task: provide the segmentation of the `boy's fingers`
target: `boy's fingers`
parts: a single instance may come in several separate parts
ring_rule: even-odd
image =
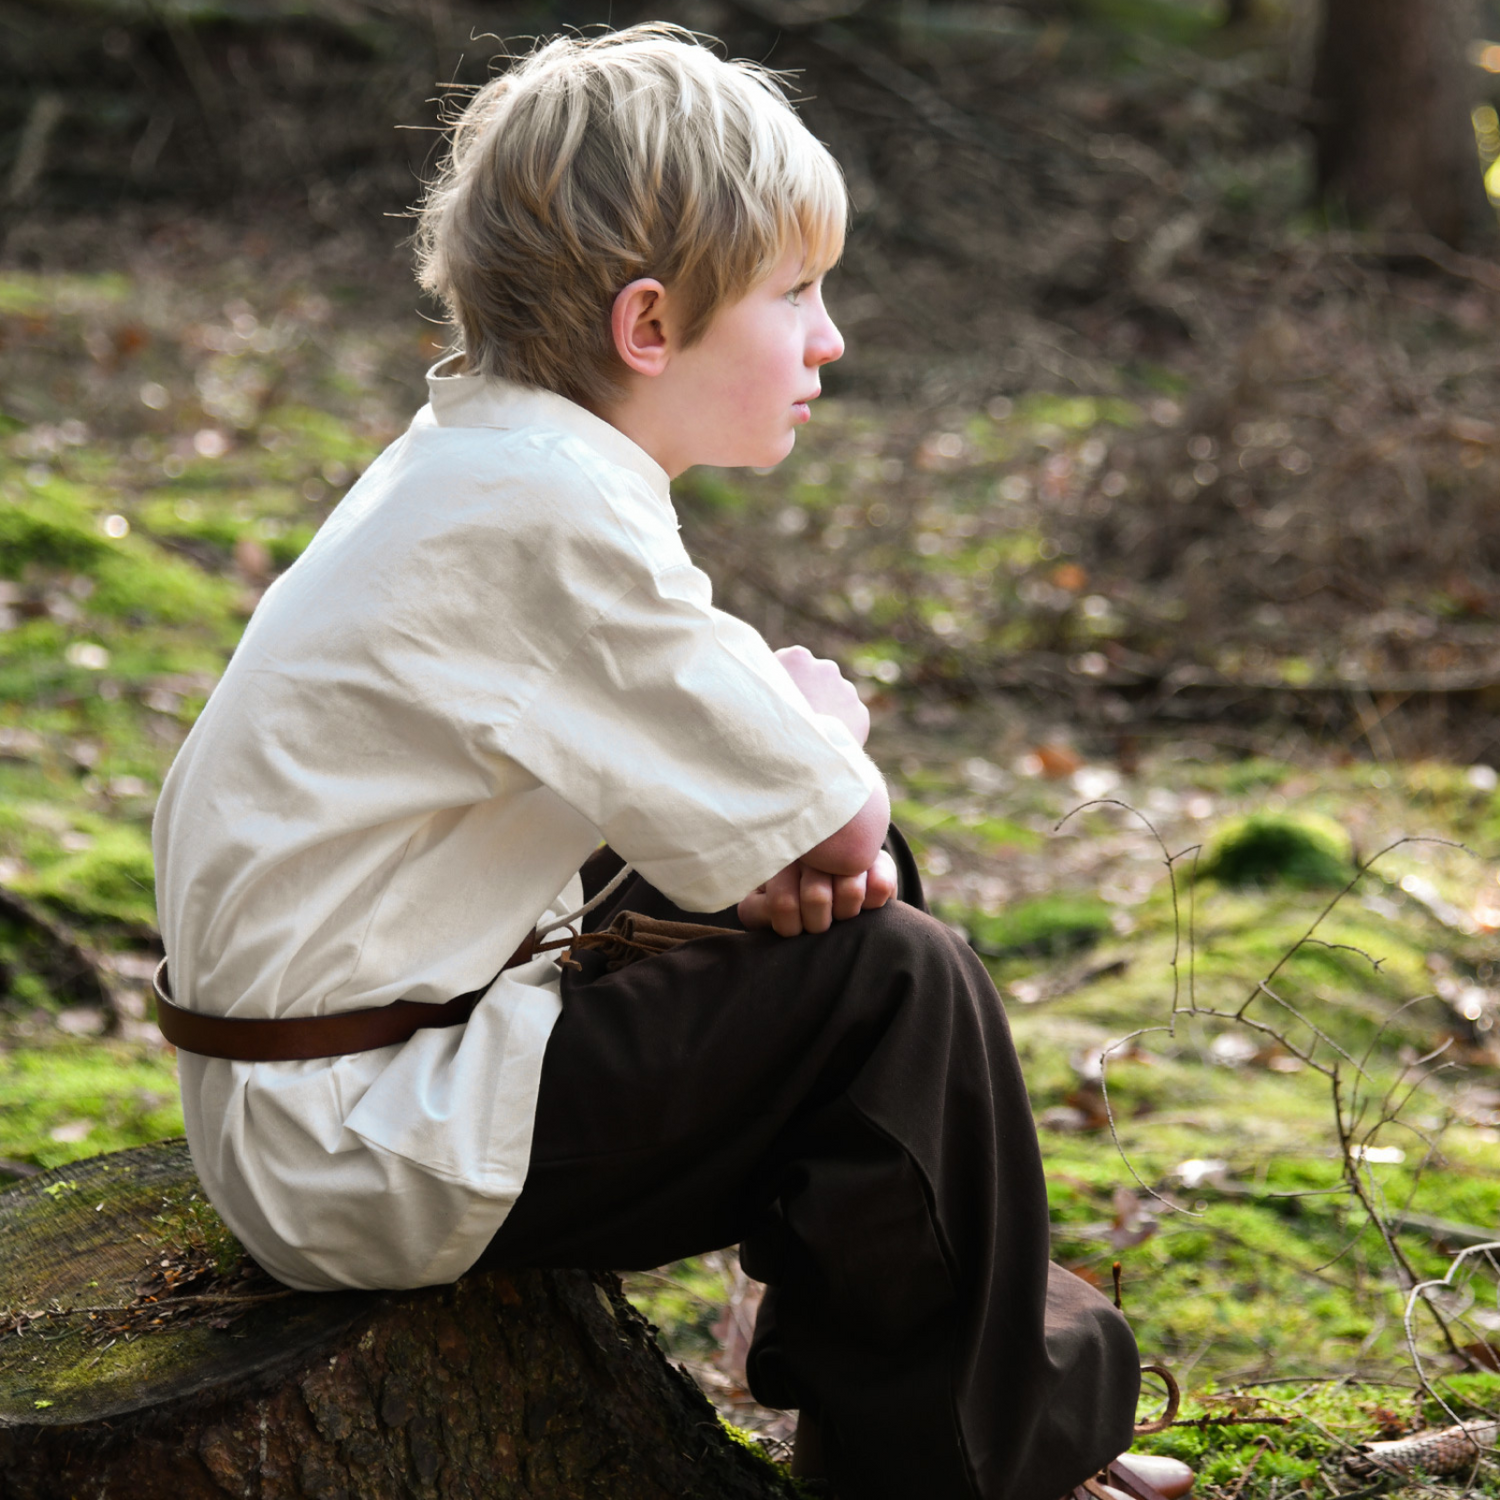
[[[780,935],[793,936],[801,931],[800,910],[800,869],[795,863],[742,899],[737,908],[737,914],[745,927],[752,930],[773,927]]]
[[[821,933],[827,931],[833,921],[834,909],[833,877],[823,872],[803,867],[800,884],[800,923],[802,928],[811,933]]]
[[[787,937],[798,935],[803,929],[801,894],[801,867],[795,864],[786,868],[767,882],[765,895],[770,925],[779,935]]]
[[[833,884],[833,916],[835,920],[847,920],[858,914],[866,905],[866,873],[861,875],[836,877]]]
[[[863,909],[872,909],[881,907],[896,896],[898,888],[898,878],[895,864],[890,854],[882,849],[866,876]]]
[[[741,900],[737,907],[737,914],[742,924],[748,929],[752,930],[766,927],[771,923],[764,885]]]
[[[868,872],[855,876],[834,876],[794,862],[738,903],[737,914],[747,930],[770,926],[783,937],[826,932],[835,920],[848,920],[863,910],[881,907],[896,895],[897,877],[895,865],[889,854],[882,850]]]

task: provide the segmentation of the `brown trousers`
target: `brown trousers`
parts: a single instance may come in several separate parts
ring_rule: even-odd
[[[830,1479],[843,1500],[1055,1500],[1129,1446],[1139,1378],[1135,1341],[1121,1316],[1094,1289],[1048,1262],[1049,1222],[1038,1142],[1003,1008],[982,964],[948,928],[905,901],[794,939],[741,931],[732,910],[709,918],[681,911],[635,875],[585,925],[596,931],[622,909],[729,929],[609,974],[601,953],[581,952],[582,971],[564,976],[563,1009],[545,1054],[532,1156],[523,1192],[480,1264],[644,1270],[738,1241],[746,1273],[768,1284],[747,1366],[752,1391],[763,1404],[819,1413]],[[598,889],[620,863],[604,850],[585,869],[586,888]],[[914,869],[896,835],[905,893],[922,902]]]

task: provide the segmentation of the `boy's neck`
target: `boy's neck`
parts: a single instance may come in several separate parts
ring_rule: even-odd
[[[670,479],[675,479],[693,463],[680,452],[680,442],[674,442],[672,424],[651,399],[652,392],[628,391],[625,398],[594,411],[595,415],[608,423],[638,446],[661,467]]]

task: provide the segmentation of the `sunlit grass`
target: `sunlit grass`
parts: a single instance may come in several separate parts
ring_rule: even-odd
[[[17,1035],[13,1026],[5,1029],[9,1050],[0,1051],[0,1157],[46,1169],[78,1158],[182,1135],[183,1126],[173,1057],[139,1046],[107,1040],[82,1042],[54,1040],[41,1032],[29,1040]]]

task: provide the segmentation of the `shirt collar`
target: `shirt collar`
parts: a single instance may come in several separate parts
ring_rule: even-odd
[[[640,475],[664,499],[670,499],[670,477],[644,449],[600,417],[555,392],[517,385],[491,376],[444,373],[460,356],[451,356],[432,367],[427,376],[431,407],[436,424],[446,427],[472,426],[516,429],[533,426],[569,432],[610,461]]]

